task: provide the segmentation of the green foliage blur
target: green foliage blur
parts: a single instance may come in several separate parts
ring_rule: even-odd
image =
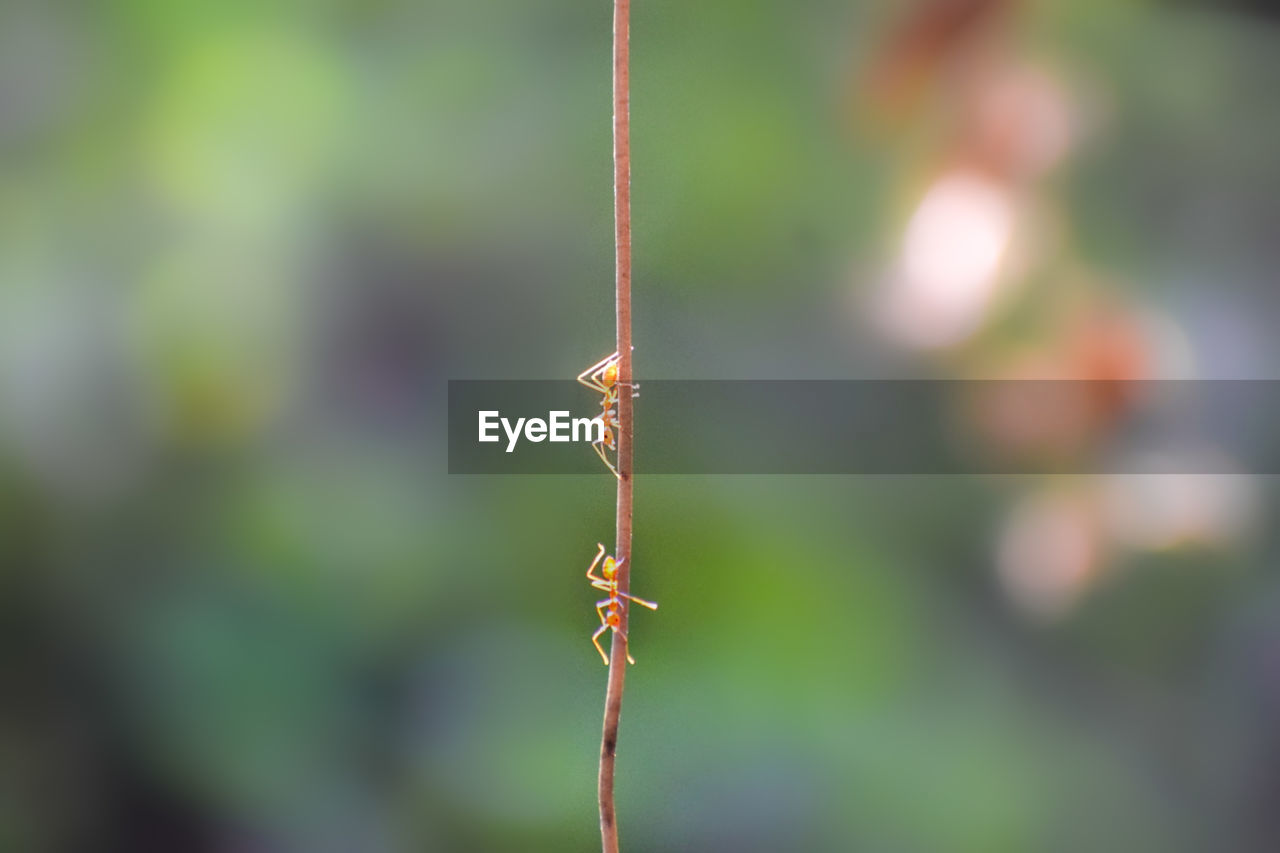
[[[569,378],[613,348],[608,2],[120,0],[96,5],[6,0],[0,21],[0,851],[587,851],[598,845],[594,780],[606,673],[590,643],[595,595],[582,575],[599,541],[612,547],[612,477],[449,477],[443,453],[448,378]],[[1099,484],[935,477],[639,477],[636,486],[634,591],[662,608],[635,614],[618,764],[621,835],[627,851],[886,851],[1273,850],[1280,846],[1280,595],[1268,481],[1250,480],[1238,519],[1216,493],[1191,483],[1192,518],[1156,519],[1157,535],[1125,539]],[[1004,3],[977,66],[1032,65],[1057,81],[1077,135],[1055,170],[1016,185],[1051,248],[1015,275],[1021,289],[958,344],[926,353],[876,331],[867,306],[926,187],[966,151],[949,131],[972,89],[948,81],[962,61],[906,51],[920,78],[915,95],[867,89],[910,5],[829,0],[636,0],[633,27],[636,366],[641,379],[974,376],[1049,340],[1077,294],[1159,316],[1202,377],[1275,378],[1280,31],[1264,13],[1185,3]]]

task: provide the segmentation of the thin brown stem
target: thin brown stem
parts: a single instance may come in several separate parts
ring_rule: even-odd
[[[629,50],[630,0],[615,0],[613,30],[613,124],[616,270],[616,347],[619,359],[618,368],[618,467],[616,514],[616,557],[619,562],[618,590],[630,591],[633,497],[633,424],[631,314],[630,128],[629,113]],[[623,598],[619,606],[620,626],[613,632],[604,714],[598,790],[603,853],[617,853],[619,846],[614,791],[616,749],[627,662],[627,632],[629,621],[629,603]]]

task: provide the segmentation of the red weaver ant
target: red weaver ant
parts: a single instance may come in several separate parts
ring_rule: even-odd
[[[601,419],[604,425],[601,440],[592,443],[594,449],[613,474],[620,479],[620,474],[605,452],[605,448],[616,450],[615,432],[620,426],[615,406],[618,399],[619,385],[626,384],[631,387],[633,397],[638,395],[638,385],[618,382],[618,354],[615,352],[583,371],[577,378],[578,382],[602,395],[602,410]]]
[[[611,556],[607,556],[605,545],[598,543],[598,550],[586,573],[592,587],[607,592],[609,597],[596,602],[595,606],[601,622],[600,628],[593,634],[591,639],[605,664],[609,665],[609,659],[599,642],[599,638],[608,628],[619,634],[627,641],[627,634],[620,629],[621,618],[619,612],[622,597],[651,610],[656,610],[659,604],[637,598],[618,590],[617,571],[623,561],[617,561]],[[597,565],[601,565],[601,577],[595,576],[594,571]],[[628,647],[627,658],[629,663],[634,664],[635,660],[631,656]]]

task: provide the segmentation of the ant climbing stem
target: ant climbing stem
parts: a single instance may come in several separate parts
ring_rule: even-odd
[[[605,448],[616,452],[617,447],[615,436],[621,428],[616,407],[618,402],[619,386],[631,387],[633,399],[639,395],[639,383],[619,383],[619,357],[617,351],[584,370],[576,379],[579,383],[602,395],[601,401],[603,429],[600,440],[592,443],[593,448],[616,478],[621,479],[621,474],[605,452]]]
[[[605,546],[598,542],[598,551],[586,572],[586,576],[591,582],[592,587],[608,593],[608,597],[595,603],[597,613],[601,621],[601,625],[592,636],[591,640],[600,654],[605,665],[609,665],[609,659],[599,642],[599,637],[606,631],[610,629],[621,636],[628,646],[627,657],[629,663],[634,664],[636,660],[630,655],[628,635],[621,629],[621,598],[655,611],[658,607],[657,603],[637,598],[618,589],[617,571],[626,560],[615,560],[613,556],[607,556]],[[600,566],[602,576],[595,576],[596,565]]]

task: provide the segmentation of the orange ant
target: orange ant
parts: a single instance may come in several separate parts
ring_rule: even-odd
[[[620,634],[626,643],[628,635],[620,629],[621,620],[619,611],[622,597],[651,610],[656,610],[659,604],[637,598],[618,590],[617,571],[625,560],[617,561],[611,556],[606,556],[606,547],[598,542],[598,550],[586,573],[592,587],[609,593],[609,597],[596,602],[595,607],[601,622],[600,628],[593,634],[591,639],[605,664],[609,665],[609,659],[599,642],[599,638],[608,628]],[[604,577],[598,577],[593,573],[597,565],[601,565],[601,573]],[[627,650],[628,663],[634,664],[635,661]]]
[[[593,447],[602,460],[613,474],[620,479],[620,473],[605,453],[605,449],[617,450],[614,431],[620,428],[615,406],[618,399],[619,385],[626,384],[631,387],[633,397],[638,395],[638,385],[618,382],[618,353],[615,352],[583,371],[577,378],[578,382],[602,395],[602,412],[603,432],[600,440],[593,443]]]

